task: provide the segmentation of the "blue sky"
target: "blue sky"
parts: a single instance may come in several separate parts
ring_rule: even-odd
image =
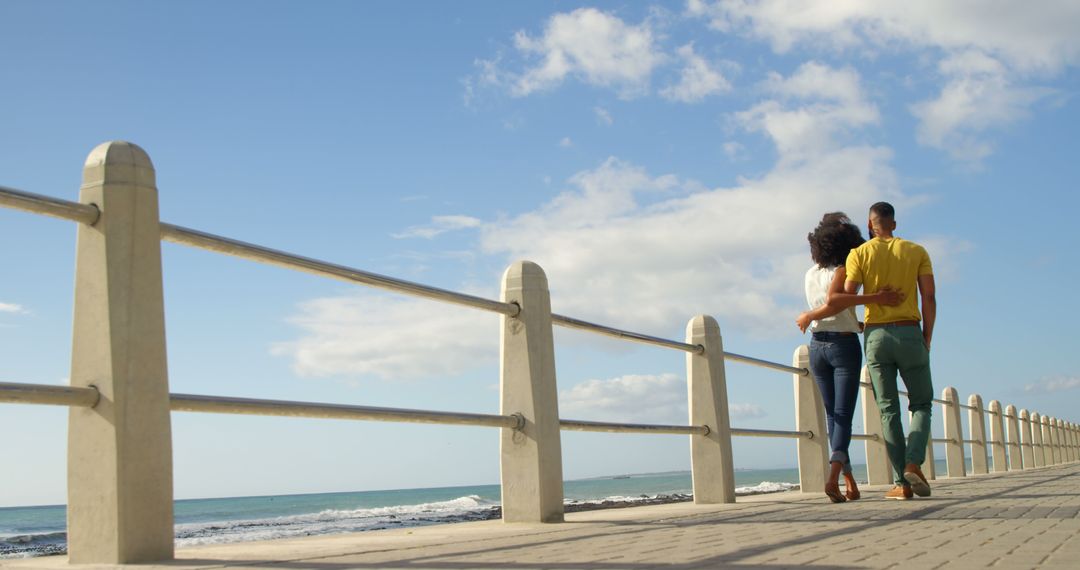
[[[804,237],[824,211],[844,210],[859,220],[873,201],[888,199],[898,207],[898,235],[924,243],[936,264],[940,317],[932,353],[935,384],[1075,421],[1080,383],[1072,352],[1076,253],[1069,239],[1078,205],[1075,188],[1080,9],[1075,2],[762,2],[613,3],[545,2],[270,2],[100,3],[7,1],[0,6],[0,185],[76,200],[83,159],[95,145],[116,138],[139,143],[156,162],[162,220],[350,266],[495,298],[502,270],[514,259],[532,259],[547,270],[555,312],[677,340],[693,314],[716,315],[729,351],[787,363],[804,338],[794,326],[809,257]],[[163,243],[170,386],[174,392],[485,412],[498,411],[497,318]],[[497,483],[497,434],[476,428],[176,414],[173,419],[177,497],[195,497]],[[0,225],[0,381],[63,384],[68,378],[75,227],[70,223],[3,209]],[[556,330],[561,414],[578,419],[683,422],[686,414],[683,354]],[[0,474],[0,505],[56,503],[65,500],[65,410],[0,404],[6,458]],[[564,472],[568,478],[689,468],[684,437],[564,433]],[[731,363],[728,376],[735,426],[789,430],[793,422],[790,376]],[[737,439],[738,467],[794,466],[793,443]]]

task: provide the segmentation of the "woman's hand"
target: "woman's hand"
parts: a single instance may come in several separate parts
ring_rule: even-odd
[[[896,306],[903,302],[906,297],[901,291],[895,289],[890,286],[886,286],[873,296],[877,299],[873,303],[889,306]]]
[[[812,321],[809,315],[809,312],[802,312],[796,319],[796,323],[799,328],[801,332],[805,333]]]

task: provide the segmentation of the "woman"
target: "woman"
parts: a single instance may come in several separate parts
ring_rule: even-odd
[[[814,264],[807,272],[805,278],[805,294],[811,310],[800,314],[795,320],[801,331],[811,328],[810,368],[818,384],[826,410],[831,451],[829,475],[825,485],[825,493],[833,503],[860,499],[860,494],[853,476],[848,452],[852,430],[852,421],[860,385],[862,354],[858,334],[863,330],[853,306],[868,303],[895,305],[901,301],[901,295],[889,289],[873,295],[848,295],[843,293],[846,278],[845,263],[849,252],[865,242],[858,229],[844,213],[837,212],[825,215],[813,232],[807,235]],[[839,492],[839,474],[844,474],[846,493]]]

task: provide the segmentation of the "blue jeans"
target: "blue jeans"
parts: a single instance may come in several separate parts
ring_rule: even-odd
[[[852,423],[860,385],[862,350],[856,333],[814,332],[809,351],[810,369],[816,380],[824,403],[827,419],[826,423],[832,452],[830,460],[843,463],[843,473],[851,473],[851,466],[848,453],[852,432]]]

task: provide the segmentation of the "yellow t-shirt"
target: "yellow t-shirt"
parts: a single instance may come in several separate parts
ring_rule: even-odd
[[[924,248],[916,243],[893,237],[889,238],[873,238],[849,253],[846,263],[846,280],[861,283],[865,294],[874,294],[887,285],[905,294],[904,302],[896,306],[887,306],[867,303],[865,319],[867,324],[877,324],[909,320],[922,320],[919,307],[917,277],[932,274],[931,261]]]

